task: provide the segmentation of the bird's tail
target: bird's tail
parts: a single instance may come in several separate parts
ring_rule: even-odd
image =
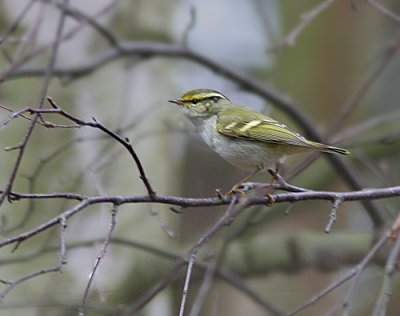
[[[351,154],[350,153],[349,151],[345,149],[332,146],[319,143],[315,142],[310,142],[310,145],[314,148],[320,151],[328,153],[335,153],[345,155]]]

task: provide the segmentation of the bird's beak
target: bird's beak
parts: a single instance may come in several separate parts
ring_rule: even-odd
[[[176,100],[168,100],[168,102],[176,104],[182,106],[184,106],[184,102],[182,100],[178,99]]]

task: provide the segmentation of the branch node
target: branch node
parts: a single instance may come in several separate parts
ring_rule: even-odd
[[[64,228],[68,227],[67,226],[66,221],[66,217],[64,216],[60,216],[58,219],[59,224]]]
[[[7,151],[12,151],[21,149],[22,147],[22,145],[20,144],[13,146],[8,146],[4,147],[4,151],[9,152]]]
[[[60,109],[60,108],[56,103],[51,96],[49,96],[46,98],[51,107],[55,109]]]
[[[19,239],[21,240],[18,240],[14,247],[11,251],[11,253],[13,253],[18,249],[20,244],[21,244],[24,239]]]
[[[183,207],[178,208],[174,207],[169,207],[169,209],[173,212],[177,214],[182,214],[184,209],[186,208],[182,206]]]

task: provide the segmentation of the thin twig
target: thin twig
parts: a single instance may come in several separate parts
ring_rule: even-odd
[[[142,250],[170,260],[178,260],[180,265],[166,272],[166,278],[159,281],[155,287],[144,293],[142,299],[135,302],[135,304],[124,310],[123,315],[131,315],[137,312],[166,287],[179,277],[179,272],[184,266],[186,262],[183,255],[168,249],[152,246],[143,242],[123,239],[114,237],[112,240],[113,247],[115,245]],[[245,283],[242,278],[248,274],[241,275],[241,277],[230,271],[219,267],[215,270],[215,274],[219,279],[224,281],[236,288],[245,295],[260,306],[273,315],[284,315],[284,313],[274,310],[272,305],[264,300],[265,298]],[[29,255],[23,256],[9,260],[1,260],[0,264],[11,264],[27,262],[45,253],[59,251],[59,246],[48,246],[48,247],[40,249]],[[104,242],[104,239],[92,239],[94,240],[81,241],[67,244],[67,247],[70,251],[84,247],[92,247],[100,242]],[[198,259],[194,266],[204,273],[210,268],[209,263]],[[349,260],[348,264],[346,260],[342,262],[343,265],[350,264],[354,258],[354,253],[351,252],[341,258]],[[330,240],[334,240],[341,235],[343,239],[349,240],[348,237],[351,239],[354,235],[346,237],[347,234],[335,233],[331,236]],[[284,237],[285,243],[290,243],[298,239],[296,235],[289,237]],[[282,267],[278,264],[273,268],[279,271]],[[337,247],[337,243],[332,241],[331,245],[333,248]],[[246,272],[251,275],[251,271]],[[299,250],[292,249],[295,252]],[[320,245],[315,247],[321,248]]]
[[[270,51],[275,52],[285,47],[290,47],[294,46],[298,37],[303,31],[308,24],[309,24],[331,5],[336,0],[324,0],[311,10],[307,12],[302,14],[301,17],[300,23],[297,24],[293,30],[286,35],[282,43],[272,48]]]
[[[338,197],[338,198],[335,199],[332,205],[331,211],[329,216],[329,220],[325,227],[325,232],[328,233],[331,231],[332,227],[335,223],[337,218],[337,211],[343,201],[342,199]]]
[[[13,281],[0,280],[1,283],[7,285],[5,289],[0,293],[0,302],[5,298],[7,294],[11,292],[16,286],[24,282],[42,275],[55,272],[60,272],[64,264],[66,264],[66,254],[65,239],[65,235],[66,225],[64,220],[59,220],[60,228],[60,244],[58,248],[60,251],[56,266],[52,267],[53,268],[42,269],[22,277]]]
[[[178,277],[179,271],[186,265],[186,261],[180,257],[175,263],[172,268],[167,271],[166,276],[157,282],[151,289],[147,291],[138,299],[130,306],[126,308],[122,316],[126,316],[135,315],[140,310],[148,303],[159,293],[163,290]]]
[[[329,129],[327,135],[331,135],[335,132],[350,118],[352,113],[355,111],[361,100],[370,89],[372,85],[383,72],[387,67],[387,66],[393,59],[397,52],[400,47],[400,32],[398,32],[395,37],[390,40],[386,49],[382,60],[368,73],[359,86],[346,102],[343,106],[341,106],[339,112],[334,119],[332,124]]]
[[[49,3],[53,4],[66,14],[79,21],[84,21],[108,41],[111,46],[118,48],[119,44],[119,41],[116,35],[115,35],[107,28],[102,25],[98,22],[97,22],[95,18],[88,15],[74,7],[57,2],[55,3],[51,2]],[[108,6],[109,9],[113,8],[117,2],[113,2],[112,6]]]
[[[89,278],[89,280],[85,289],[83,297],[81,303],[79,307],[79,314],[80,316],[84,316],[85,314],[87,301],[91,285],[94,279],[95,274],[102,260],[105,256],[107,252],[109,246],[111,242],[113,233],[115,229],[116,223],[116,215],[118,207],[118,205],[114,204],[111,213],[111,221],[109,230],[107,235],[104,241],[102,250],[98,257],[96,259],[95,264]]]
[[[3,43],[12,33],[16,31],[20,23],[28,12],[32,6],[36,1],[37,0],[31,0],[21,12],[14,20],[14,21],[4,33],[0,39],[0,48]]]
[[[60,216],[59,222],[61,227],[60,232],[60,252],[58,264],[59,267],[63,267],[61,266],[67,264],[66,245],[66,238],[65,236],[67,227],[66,220],[65,218],[61,217]]]
[[[212,258],[210,262],[207,267],[207,268],[204,273],[204,277],[200,287],[196,296],[195,295],[195,300],[190,311],[189,316],[198,316],[200,313],[208,292],[210,290],[214,276],[216,272],[217,265],[217,261],[213,259]]]
[[[225,226],[232,221],[234,217],[239,213],[235,212],[237,214],[233,214],[233,209],[237,202],[239,198],[239,194],[234,194],[231,200],[227,209],[224,214],[204,235],[200,237],[198,241],[193,245],[188,254],[189,258],[187,271],[182,295],[179,316],[183,316],[185,308],[186,298],[187,298],[188,290],[189,283],[191,278],[193,265],[196,259],[197,254],[201,247],[202,247],[218,232]],[[246,206],[243,206],[239,209],[242,210],[246,208]]]
[[[44,104],[45,97],[52,78],[57,55],[61,37],[64,26],[65,18],[65,14],[61,14],[55,35],[55,39],[50,56],[46,70],[44,79],[38,102],[38,109],[42,109]],[[33,118],[31,123],[28,128],[24,136],[22,141],[19,146],[19,151],[6,185],[4,190],[0,196],[0,207],[4,201],[6,196],[12,189],[17,173],[22,161],[27,144],[31,136],[36,125],[36,123],[39,119],[41,113],[36,113]],[[68,0],[64,0],[64,3],[68,3]]]
[[[352,278],[356,277],[355,281],[350,285],[350,288],[354,286],[358,280],[360,273],[364,270],[366,266],[387,241],[389,236],[385,233],[375,244],[363,259],[356,267],[340,278],[322,290],[305,303],[296,308],[287,314],[287,316],[294,316],[308,307],[313,305],[321,299],[323,298],[331,292],[339,287]],[[348,296],[345,297],[348,298]]]
[[[353,269],[354,277],[347,290],[346,295],[344,299],[342,304],[343,310],[343,316],[349,315],[351,303],[354,296],[356,292],[356,287],[360,280],[362,273],[375,255],[384,245],[388,241],[389,237],[389,233],[388,232],[382,235],[382,236],[374,245],[361,262]]]
[[[0,83],[5,80],[22,66],[27,63],[34,58],[40,55],[45,53],[48,49],[53,47],[55,40],[52,43],[39,47],[11,64],[9,68],[0,74]],[[57,41],[62,42],[68,40],[80,31],[81,31],[86,24],[91,24],[83,20],[79,25],[71,29],[66,33]],[[108,12],[115,4],[119,0],[115,0],[108,4],[96,13],[94,17],[98,18]],[[46,72],[47,67],[43,69],[42,75],[47,73]],[[64,12],[62,15],[66,15]]]
[[[384,271],[385,272],[380,293],[377,299],[375,304],[374,309],[371,315],[376,316],[386,315],[388,302],[390,297],[392,293],[393,285],[393,280],[396,270],[398,270],[397,262],[398,262],[400,251],[400,237],[395,242],[394,246],[391,250],[386,263]]]
[[[189,290],[189,286],[192,275],[193,266],[195,262],[196,258],[196,254],[192,253],[188,262],[188,265],[185,279],[184,286],[182,291],[181,304],[180,302],[179,316],[184,316],[185,306]]]
[[[47,99],[52,105],[54,109],[41,109],[27,108],[17,112],[17,115],[21,115],[26,113],[37,114],[57,114],[62,116],[72,121],[80,126],[85,126],[94,128],[99,129],[110,136],[117,141],[127,149],[134,161],[139,171],[140,177],[144,184],[150,197],[154,197],[156,194],[151,185],[146,175],[143,167],[139,158],[133,148],[128,138],[124,138],[109,129],[104,125],[99,122],[94,118],[92,118],[92,121],[85,121],[74,116],[70,114],[58,107],[52,98],[48,97]]]
[[[187,24],[184,30],[183,36],[182,39],[182,44],[184,47],[188,47],[189,37],[194,28],[196,24],[197,18],[196,7],[195,9],[194,5],[191,5],[189,10],[190,14],[189,22]]]
[[[366,0],[366,2],[373,6],[376,9],[393,20],[399,23],[400,23],[400,15],[397,14],[390,10],[382,4],[374,0]]]

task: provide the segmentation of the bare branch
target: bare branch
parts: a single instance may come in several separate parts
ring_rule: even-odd
[[[330,5],[332,5],[335,0],[324,0],[311,10],[301,15],[301,20],[298,24],[292,31],[287,34],[282,43],[272,48],[270,51],[275,52],[285,47],[290,47],[294,46],[296,42],[298,37],[305,28],[307,26],[324,11],[328,9]]]
[[[314,296],[308,301],[287,314],[287,316],[292,316],[297,314],[302,311],[306,308],[313,305],[328,294],[342,285],[346,282],[353,278],[354,279],[349,288],[345,300],[343,304],[344,310],[346,312],[350,298],[353,293],[354,287],[358,281],[361,273],[366,267],[366,266],[383,246],[387,242],[388,238],[388,234],[383,234],[382,236],[375,244],[360,263],[353,269],[348,273],[337,280],[324,289]]]
[[[35,2],[35,0],[31,0],[16,18],[13,23],[9,26],[9,28],[5,31],[0,39],[0,47],[1,47],[5,40],[14,32],[15,32],[18,27],[20,23],[26,15],[31,8],[32,6]]]
[[[197,16],[197,12],[195,7],[193,6],[195,5],[191,5],[190,8],[190,18],[188,23],[184,31],[182,40],[182,44],[184,47],[188,47],[189,38],[190,34],[193,30],[196,24]]]
[[[4,81],[11,75],[20,68],[20,67],[36,57],[44,53],[54,45],[55,41],[51,43],[46,45],[45,45],[33,50],[28,54],[13,62],[8,69],[0,73],[0,83]],[[91,23],[84,20],[79,25],[63,35],[59,40],[61,42],[66,41],[72,37],[77,33],[82,30],[85,25]],[[97,12],[93,17],[99,17],[103,15],[109,11],[115,4],[119,0],[115,0]],[[41,75],[44,75],[46,72],[47,66],[43,71]],[[66,15],[64,12],[62,15]]]
[[[116,36],[107,28],[98,23],[96,19],[73,7],[69,5],[63,4],[58,2],[56,3],[50,2],[50,4],[53,4],[58,7],[61,11],[75,19],[79,21],[84,21],[94,29],[102,36],[108,41],[111,46],[117,47],[119,46],[119,42]],[[114,1],[103,10],[111,11],[109,10],[116,6],[115,5],[120,0]]]
[[[362,272],[366,269],[367,265],[371,262],[372,259],[377,253],[385,244],[388,240],[389,233],[384,233],[382,236],[375,244],[360,263],[353,269],[354,277],[347,290],[347,292],[342,305],[344,310],[343,316],[348,315],[350,309],[352,298],[354,297],[356,290],[356,286],[360,280]]]
[[[60,252],[58,261],[55,267],[45,269],[41,269],[37,271],[22,277],[13,281],[0,280],[0,282],[8,286],[0,293],[0,302],[5,298],[8,293],[12,291],[15,287],[22,283],[26,281],[37,277],[43,275],[54,272],[60,272],[64,264],[66,264],[65,243],[65,228],[66,230],[65,222],[62,220],[59,221],[60,225]]]
[[[337,218],[337,211],[343,201],[342,199],[338,197],[334,200],[331,211],[329,216],[329,220],[326,226],[325,227],[325,232],[328,233],[331,231],[332,227],[335,223]]]
[[[386,315],[387,307],[389,300],[389,296],[391,295],[393,287],[393,280],[395,272],[398,268],[397,264],[400,252],[400,237],[395,242],[395,243],[388,256],[384,271],[385,272],[380,293],[377,299],[375,304],[374,309],[371,315],[375,316]]]
[[[86,286],[82,301],[79,308],[79,315],[85,315],[86,306],[90,288],[92,283],[94,279],[95,274],[99,266],[101,261],[105,256],[107,252],[107,250],[111,242],[112,236],[115,229],[116,223],[116,215],[118,206],[114,205],[112,209],[111,216],[111,221],[110,228],[106,237],[104,241],[102,250],[100,254],[96,259],[96,261],[90,276],[87,286]]]
[[[94,128],[99,129],[110,136],[117,141],[126,148],[132,157],[139,171],[140,176],[147,190],[150,197],[156,196],[156,194],[151,185],[146,175],[143,167],[141,163],[139,158],[130,143],[129,139],[121,137],[121,136],[107,128],[107,127],[100,123],[94,118],[92,118],[92,121],[85,121],[78,118],[66,112],[60,108],[55,103],[52,98],[48,97],[48,101],[53,105],[53,109],[41,109],[27,108],[15,113],[16,117],[17,116],[27,113],[34,114],[57,114],[62,116],[72,121],[80,126],[86,126]]]
[[[399,23],[400,23],[400,16],[394,12],[390,10],[382,4],[375,0],[366,0],[367,4],[368,3],[380,12],[386,16]]]
[[[370,89],[373,83],[375,83],[378,78],[383,72],[396,55],[400,47],[400,32],[398,32],[389,42],[385,51],[383,58],[366,76],[359,86],[346,102],[343,106],[341,106],[338,114],[335,118],[327,134],[331,134],[336,131],[349,119],[356,108],[360,103],[361,100]]]
[[[85,197],[79,194],[69,193],[27,194],[11,192],[10,195],[14,200],[25,199],[71,199],[81,201],[76,206],[32,230],[11,238],[6,239],[0,242],[0,247],[16,242],[20,242],[37,234],[57,224],[60,217],[68,218],[90,205],[102,203],[110,203],[118,205],[130,203],[142,203],[151,202],[170,205],[178,205],[184,207],[196,207],[226,205],[232,202],[232,197],[194,198],[186,198],[174,196],[169,196],[157,195],[151,198],[149,195],[143,196],[103,196]],[[271,195],[275,203],[279,203],[288,202],[293,203],[301,201],[314,200],[325,200],[333,202],[339,198],[344,202],[349,201],[372,200],[390,198],[400,196],[400,186],[396,186],[385,188],[372,188],[359,191],[341,192],[315,191],[280,193]],[[261,197],[251,196],[245,197],[246,207],[252,205],[265,205],[270,202],[269,197]],[[199,241],[194,248],[195,251],[203,245],[212,234]],[[217,228],[225,224],[225,220],[229,221],[230,217],[226,217],[219,223]],[[234,214],[236,217],[237,210]]]
[[[45,73],[45,77],[43,83],[38,102],[38,109],[41,109],[43,106],[46,94],[51,80],[53,76],[53,72],[62,32],[64,26],[65,16],[66,15],[62,14],[59,21],[56,32],[54,44],[52,45],[52,49],[51,53]],[[40,116],[38,112],[33,118],[31,123],[19,147],[19,151],[14,165],[5,188],[0,197],[0,207],[2,204],[6,196],[12,189],[14,181],[17,175],[18,170],[22,161],[26,146]],[[63,1],[67,4],[67,0]]]

